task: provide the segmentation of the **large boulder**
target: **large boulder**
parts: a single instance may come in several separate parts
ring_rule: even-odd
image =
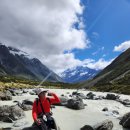
[[[84,99],[86,99],[86,96],[82,93],[80,93],[76,91],[75,90],[72,94],[72,96],[74,96]]]
[[[86,96],[82,93],[77,93],[77,96],[83,99],[86,99]]]
[[[9,90],[12,94],[14,96],[22,96],[23,92],[23,90],[19,89],[11,88],[13,89],[9,89]]]
[[[11,95],[10,91],[6,91],[4,92],[0,92],[0,100],[12,100],[12,93]]]
[[[76,91],[72,92],[72,95],[77,95],[77,93],[79,92]]]
[[[90,126],[90,125],[86,125],[84,126],[79,130],[94,130],[93,127]]]
[[[106,120],[102,122],[97,124],[94,126],[94,130],[112,130],[113,126],[113,122],[109,120]]]
[[[125,128],[130,128],[130,112],[128,113],[126,113],[122,118],[119,124],[121,125]]]
[[[29,100],[23,100],[22,105],[22,109],[25,111],[32,110],[32,108],[33,102]]]
[[[25,100],[23,100],[21,104],[19,101],[15,101],[19,107],[23,109],[25,111],[32,110],[33,102],[27,99]]]
[[[94,99],[95,94],[94,94],[91,92],[90,91],[87,95],[87,99]]]
[[[89,125],[86,125],[79,130],[112,130],[113,126],[113,122],[109,120],[106,120],[102,122],[97,124],[94,126],[93,127]]]
[[[106,97],[106,99],[111,100],[115,100],[119,99],[119,96],[118,96],[114,94],[107,94]]]
[[[72,98],[74,99],[69,99],[67,103],[67,107],[73,109],[78,110],[86,108],[85,107],[85,106],[82,99],[80,98]]]
[[[25,117],[25,114],[23,110],[17,105],[13,106],[9,106],[5,105],[6,106],[0,106],[0,121],[7,122],[13,123],[12,122],[22,118]]]
[[[122,100],[120,99],[116,100],[126,106],[130,107],[130,100],[128,99]]]

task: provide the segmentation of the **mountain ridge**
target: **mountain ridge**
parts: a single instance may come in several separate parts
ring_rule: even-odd
[[[33,79],[42,80],[49,74],[51,73],[50,77],[47,79],[50,81],[57,82],[61,82],[63,81],[61,77],[60,77],[51,70],[41,63],[41,61],[36,58],[30,58],[28,53],[22,51],[16,48],[10,47],[11,46],[7,47],[6,45],[0,44],[0,75],[9,75],[21,77],[29,79]]]
[[[130,48],[127,49],[127,50],[122,53],[109,65],[105,68],[90,81],[86,81],[80,86],[84,86],[85,88],[89,88],[94,90],[103,91],[110,91],[119,93],[130,94],[130,79],[129,81],[130,77]]]

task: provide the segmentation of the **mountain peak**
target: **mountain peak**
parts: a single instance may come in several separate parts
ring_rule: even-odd
[[[73,83],[82,81],[90,79],[94,77],[99,71],[92,69],[89,68],[84,66],[79,66],[69,69],[65,70],[61,75],[61,76],[66,82]]]

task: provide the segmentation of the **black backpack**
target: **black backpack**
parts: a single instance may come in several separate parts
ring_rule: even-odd
[[[40,105],[42,109],[43,114],[45,114],[44,109],[41,102],[39,98],[36,98],[36,104],[38,107],[38,102],[40,102]],[[51,110],[52,109],[51,104],[51,102],[49,98],[47,98],[48,101],[50,105]],[[52,112],[51,111],[51,113],[52,113]]]

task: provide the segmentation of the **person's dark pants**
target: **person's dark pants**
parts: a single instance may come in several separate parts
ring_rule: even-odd
[[[49,115],[47,115],[47,122],[43,120],[42,116],[39,116],[39,118],[41,122],[41,123],[39,126],[35,121],[32,126],[35,127],[36,127],[41,130],[51,130],[51,128],[55,129],[55,125],[53,117]]]
[[[44,120],[39,118],[41,122],[41,124],[39,126],[35,121],[32,126],[36,128],[36,130],[39,130],[37,129],[42,130],[48,130],[47,125],[45,121],[42,121]]]

